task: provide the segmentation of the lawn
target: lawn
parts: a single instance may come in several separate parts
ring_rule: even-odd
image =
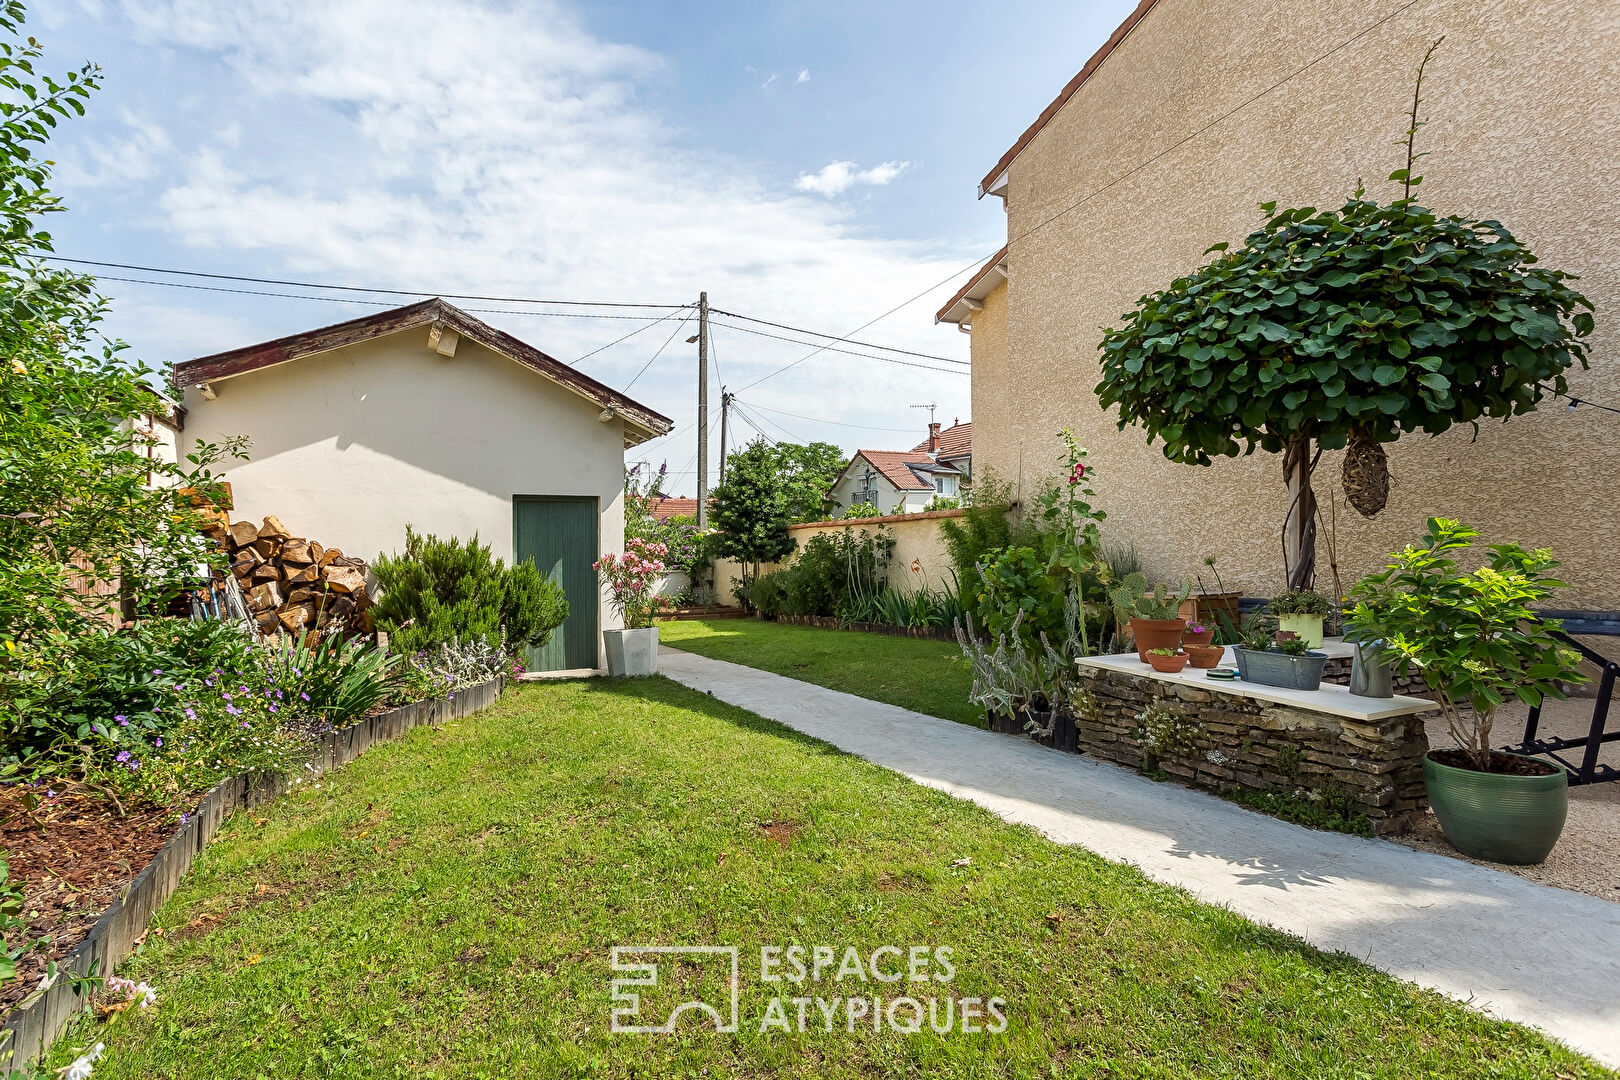
[[[1328,955],[1108,863],[676,684],[657,679],[522,685],[486,712],[436,730],[422,728],[254,814],[239,814],[204,853],[125,973],[151,982],[162,998],[155,1010],[122,1012],[110,1025],[86,1020],[58,1050],[53,1064],[97,1038],[109,1044],[95,1078],[486,1077],[1050,1077],[1539,1077],[1608,1075],[1528,1030],[1488,1019],[1342,956]],[[688,1013],[673,1035],[611,1034],[610,947],[641,944],[734,945],[741,949],[739,1030],[724,1035]],[[949,977],[919,984],[824,978],[814,985],[761,979],[760,945],[852,948],[869,958],[882,946],[952,948]],[[899,1033],[843,1018],[849,998],[1004,998],[1005,1032]],[[703,958],[665,963],[659,989],[646,988],[642,1023],[654,1023],[689,990],[723,990],[723,970]],[[807,1031],[760,1030],[772,999],[817,996],[835,1003],[828,1031],[811,1003]],[[895,955],[878,953],[880,973],[906,975]],[[947,975],[937,952],[923,974]]]
[[[955,643],[849,631],[835,631],[749,619],[672,621],[659,623],[661,643],[707,657],[749,666],[943,718],[983,727],[983,710],[967,701],[972,678],[968,669],[957,662],[961,654]]]

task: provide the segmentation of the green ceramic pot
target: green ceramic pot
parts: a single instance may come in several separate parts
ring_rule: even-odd
[[[1461,853],[1475,858],[1514,865],[1535,865],[1544,861],[1560,837],[1568,810],[1568,779],[1563,768],[1543,776],[1523,776],[1486,773],[1444,765],[1425,755],[1424,769],[1429,803],[1449,840]]]

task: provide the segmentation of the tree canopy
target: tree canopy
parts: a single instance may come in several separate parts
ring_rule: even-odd
[[[710,523],[717,530],[714,542],[716,554],[747,563],[780,561],[794,550],[795,544],[786,529],[793,521],[788,481],[783,472],[778,448],[759,438],[752,443],[728,456],[725,481],[712,491]]]
[[[1270,220],[1235,250],[1216,244],[1216,260],[1146,297],[1101,341],[1103,378],[1095,388],[1103,407],[1119,406],[1120,425],[1141,424],[1171,460],[1206,465],[1216,456],[1282,450],[1290,439],[1306,435],[1328,450],[1345,447],[1354,434],[1382,443],[1417,429],[1436,435],[1456,424],[1531,412],[1549,390],[1566,391],[1565,370],[1587,360],[1580,339],[1592,331],[1591,303],[1567,284],[1568,274],[1538,266],[1536,257],[1500,223],[1435,214],[1409,198],[1382,206],[1358,192],[1339,210],[1262,208]]]

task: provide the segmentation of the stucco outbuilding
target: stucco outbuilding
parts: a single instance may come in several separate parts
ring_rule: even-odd
[[[548,646],[528,657],[533,668],[600,667],[600,630],[619,625],[590,567],[600,552],[623,550],[623,450],[669,431],[671,420],[444,301],[434,299],[178,364],[175,381],[184,389],[187,446],[243,435],[252,441],[245,460],[226,463],[221,472],[232,484],[237,516],[250,519],[274,513],[296,532],[368,559],[403,548],[406,526],[444,537],[478,536],[500,559],[532,561],[563,584],[573,612]]]

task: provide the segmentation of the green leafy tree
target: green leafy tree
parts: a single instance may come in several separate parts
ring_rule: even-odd
[[[475,537],[464,541],[420,534],[407,525],[405,552],[378,556],[371,568],[384,590],[375,615],[378,627],[388,633],[392,650],[406,654],[434,648],[445,643],[478,639],[511,652],[546,645],[552,632],[568,617],[569,605],[560,585],[542,575],[531,562],[508,567]]]
[[[214,487],[206,467],[231,448],[204,447],[180,465],[148,458],[149,438],[130,428],[132,419],[164,407],[150,387],[158,373],[123,358],[124,344],[104,338],[98,329],[106,307],[91,278],[45,266],[53,241],[40,225],[45,215],[65,209],[48,188],[52,168],[40,154],[60,121],[80,116],[100,74],[93,64],[57,78],[38,71],[42,50],[31,38],[22,38],[23,6],[14,0],[0,6],[0,363],[0,676],[12,689],[52,662],[53,643],[77,632],[114,596],[86,597],[75,590],[73,582],[118,583],[138,611],[157,608],[207,559],[198,533],[202,512],[176,489]]]
[[[794,550],[796,544],[786,529],[793,519],[787,482],[779,466],[780,460],[775,448],[760,438],[746,447],[728,456],[726,481],[712,491],[710,522],[716,531],[714,554],[735,559],[747,567],[754,563],[780,561]]]
[[[1485,565],[1476,570],[1460,570],[1457,557],[1466,558],[1479,532],[1454,520],[1430,518],[1422,541],[1393,554],[1387,568],[1358,582],[1349,593],[1355,605],[1347,619],[1354,640],[1382,643],[1380,660],[1416,668],[1435,695],[1451,735],[1478,771],[1491,771],[1493,722],[1499,709],[1510,697],[1538,707],[1546,697],[1565,698],[1563,685],[1586,681],[1579,671],[1580,654],[1560,646],[1552,634],[1562,625],[1555,620],[1540,620],[1535,612],[1566,584],[1551,575],[1557,564],[1548,548],[1529,551],[1516,544],[1491,544]]]
[[[775,454],[791,518],[795,522],[824,520],[829,512],[828,491],[844,469],[848,460],[838,446],[824,442],[815,442],[807,444],[776,443],[771,448]]]
[[[1216,243],[1214,261],[1141,300],[1101,341],[1102,377],[1095,390],[1103,407],[1118,406],[1120,427],[1139,423],[1172,461],[1202,465],[1259,449],[1281,454],[1292,499],[1284,528],[1289,588],[1311,588],[1315,575],[1315,504],[1310,474],[1322,449],[1346,449],[1343,480],[1352,505],[1368,517],[1382,509],[1389,489],[1384,444],[1415,430],[1437,435],[1457,424],[1520,415],[1535,409],[1547,393],[1567,391],[1564,373],[1574,364],[1588,365],[1581,339],[1593,331],[1592,304],[1568,284],[1568,274],[1538,266],[1536,256],[1499,222],[1439,215],[1415,201],[1410,140],[1419,126],[1415,93],[1407,166],[1390,177],[1404,186],[1404,197],[1383,205],[1359,190],[1338,209],[1261,207],[1269,220],[1236,248]]]

